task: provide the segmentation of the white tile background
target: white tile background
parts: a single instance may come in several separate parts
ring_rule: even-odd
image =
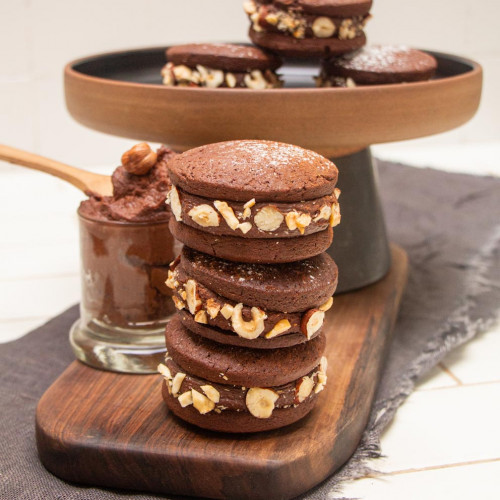
[[[62,83],[62,68],[67,61],[99,52],[193,41],[245,41],[247,25],[239,0],[192,0],[180,2],[169,0],[0,0],[0,142],[41,154],[75,165],[109,172],[132,142],[87,130],[73,121],[65,110]],[[348,484],[340,496],[370,499],[497,499],[500,493],[500,436],[497,425],[500,420],[500,325],[453,353],[418,385],[382,438],[382,451],[386,457],[373,464],[381,473]],[[374,0],[373,18],[367,30],[371,43],[401,43],[470,57],[480,62],[486,71],[482,104],[475,118],[459,129],[430,138],[374,147],[379,156],[404,162],[466,172],[500,174],[500,84],[500,31],[498,27],[500,4],[499,0],[421,0],[415,3],[398,0]],[[75,209],[83,195],[74,188],[49,176],[0,163],[0,342],[14,339],[79,300],[78,243]]]
[[[78,1],[56,0],[1,0],[0,5],[0,44],[1,50],[0,81],[0,142],[26,149],[76,165],[113,165],[129,142],[85,129],[72,120],[65,109],[62,84],[62,71],[64,64],[75,58],[106,51],[193,41],[245,41],[248,24],[239,0],[193,0],[178,2],[171,0],[93,0]],[[500,33],[498,26],[500,3],[496,0],[421,0],[417,2],[403,2],[399,0],[375,0],[372,11],[374,15],[367,28],[370,43],[405,43],[413,46],[454,53],[478,60],[484,67],[486,75],[482,105],[477,115],[471,122],[457,130],[426,139],[414,141],[408,144],[409,148],[424,145],[500,141],[498,117],[500,109]]]

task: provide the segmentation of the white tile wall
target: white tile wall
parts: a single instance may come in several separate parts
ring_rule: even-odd
[[[23,148],[76,165],[113,165],[130,142],[85,129],[74,122],[65,110],[62,83],[62,69],[68,61],[86,55],[127,48],[163,45],[191,41],[245,41],[248,24],[239,0],[173,2],[169,0],[87,0],[83,2],[69,2],[65,0],[2,0],[0,4],[0,45],[2,49],[0,71],[0,142]],[[415,46],[460,54],[476,59],[484,65],[486,74],[483,103],[477,117],[459,130],[419,141],[421,145],[433,144],[494,141],[500,140],[498,121],[500,104],[500,32],[497,28],[500,6],[498,0],[451,0],[408,2],[397,0],[374,1],[373,18],[367,27],[370,43],[405,43]],[[390,152],[395,151],[390,144],[384,148]],[[414,140],[402,147],[412,147]]]

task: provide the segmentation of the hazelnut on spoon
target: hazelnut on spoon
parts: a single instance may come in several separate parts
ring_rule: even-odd
[[[157,161],[157,153],[153,151],[147,143],[143,142],[137,144],[123,154],[121,158],[122,165],[128,173],[135,175],[146,175],[153,167]]]

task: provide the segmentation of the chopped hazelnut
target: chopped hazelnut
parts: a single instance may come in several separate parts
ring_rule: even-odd
[[[333,227],[337,226],[340,223],[341,219],[340,208],[339,203],[333,203],[331,208],[332,210],[330,220],[330,226]]]
[[[273,338],[290,329],[291,327],[289,320],[285,319],[281,319],[283,320],[278,321],[274,327],[267,333],[266,332],[265,338],[269,339]]]
[[[215,403],[219,403],[220,399],[220,394],[213,386],[209,385],[202,385],[204,386],[200,386],[200,387],[205,394],[211,401]]]
[[[266,89],[268,87],[268,83],[260,70],[252,70],[249,74],[244,75],[244,82],[247,87],[251,89],[258,90]]]
[[[206,306],[206,310],[209,315],[211,319],[214,319],[218,314],[221,308],[221,307],[213,298],[209,298],[206,303],[205,308]]]
[[[236,85],[237,84],[237,80],[234,74],[229,72],[228,72],[225,77],[225,79],[226,83],[229,88],[234,88]]]
[[[173,294],[172,299],[173,300],[176,308],[176,309],[181,310],[185,308],[185,304],[181,299],[174,295]]]
[[[194,389],[192,389],[191,392],[192,393],[193,405],[198,411],[201,414],[209,413],[211,411],[215,408],[215,403],[207,397]]]
[[[243,4],[244,11],[249,15],[254,14],[256,11],[257,13],[257,8],[254,2],[252,1],[245,1]]]
[[[302,333],[306,336],[308,340],[322,327],[325,315],[325,312],[318,309],[312,309],[303,314],[301,322],[301,329]]]
[[[170,380],[172,379],[172,375],[169,369],[166,365],[162,364],[159,364],[157,368],[158,372],[164,377],[168,380]]]
[[[203,204],[193,207],[188,213],[194,222],[203,227],[216,227],[220,225],[219,217],[217,213],[209,204]]]
[[[243,234],[246,234],[252,228],[252,224],[249,222],[243,222],[245,223],[240,223],[237,228],[241,230]]]
[[[313,378],[308,376],[304,376],[297,382],[296,389],[295,403],[300,403],[304,401],[312,392],[315,385]]]
[[[321,208],[318,215],[313,219],[314,222],[318,222],[319,220],[324,219],[327,221],[330,219],[331,213],[331,208],[329,205],[325,205],[321,207]]]
[[[334,24],[330,18],[321,16],[315,19],[312,25],[312,30],[315,36],[319,38],[328,38],[334,35],[336,29]]]
[[[173,395],[176,396],[179,391],[184,380],[187,374],[178,372],[174,377],[172,381],[172,385],[171,390]]]
[[[212,88],[216,88],[223,84],[224,80],[224,73],[222,70],[218,70],[205,67],[201,65],[197,65],[197,69],[200,75],[200,83],[204,84],[207,87]]]
[[[326,312],[327,311],[332,307],[333,303],[333,297],[330,297],[325,303],[320,306],[319,305],[319,310],[322,311]]]
[[[188,307],[189,312],[194,315],[201,307],[202,302],[199,298],[197,288],[197,284],[195,280],[189,279],[184,285],[185,290],[187,295],[186,300]]]
[[[230,319],[233,313],[234,307],[229,304],[225,304],[221,309],[220,311],[222,315],[226,320]]]
[[[167,275],[167,279],[165,282],[166,286],[169,288],[174,289],[176,288],[175,283],[176,280],[174,272],[171,270],[169,270]]]
[[[271,205],[267,205],[259,210],[254,217],[254,221],[258,229],[265,231],[273,231],[279,228],[283,221],[284,217],[282,213],[277,210],[277,208]]]
[[[256,307],[251,307],[252,320],[246,322],[243,318],[242,313],[243,304],[240,303],[233,307],[233,313],[231,317],[231,321],[233,329],[239,336],[248,339],[255,339],[264,331],[264,321],[268,316],[260,309]]]
[[[207,314],[205,310],[199,310],[195,315],[194,319],[197,323],[206,324],[208,323]]]
[[[178,400],[180,404],[183,408],[192,404],[193,404],[193,400],[192,393],[191,391],[187,391],[179,396]]]
[[[250,388],[246,395],[246,405],[250,413],[257,418],[268,418],[271,416],[275,406],[275,403],[279,396],[276,392],[270,389],[262,388]]]
[[[240,223],[235,215],[233,210],[227,203],[222,201],[217,200],[213,202],[215,207],[223,217],[227,224],[232,230],[236,230]]]
[[[171,188],[167,194],[166,203],[170,205],[172,212],[175,217],[176,221],[181,222],[182,220],[182,208],[180,198],[178,191],[173,184]]]
[[[294,210],[289,212],[288,212],[285,218],[288,229],[292,230],[299,229],[300,234],[304,234],[306,227],[310,225],[312,219],[310,215],[303,213],[299,213]]]
[[[256,204],[255,197],[244,204],[243,209],[244,207],[243,214],[243,219],[250,217],[251,213],[251,208]]]

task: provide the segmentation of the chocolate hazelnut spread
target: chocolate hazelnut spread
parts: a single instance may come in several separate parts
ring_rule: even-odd
[[[82,202],[79,209],[79,214],[89,219],[106,221],[143,222],[153,222],[168,221],[170,214],[170,210],[165,204],[165,198],[170,186],[167,170],[167,163],[176,153],[163,146],[157,151],[157,162],[145,175],[137,175],[129,173],[123,165],[119,166],[112,175],[113,196],[99,196],[91,192],[88,200]]]
[[[92,324],[93,329],[117,328],[136,330],[151,328],[159,322],[164,322],[173,311],[171,292],[164,284],[168,271],[168,264],[176,257],[175,242],[168,229],[170,211],[164,200],[170,186],[167,173],[167,162],[175,153],[162,146],[157,152],[157,162],[145,173],[139,176],[128,172],[126,164],[119,166],[112,175],[113,196],[99,196],[90,192],[89,199],[82,202],[79,209],[82,270],[82,305],[81,310],[82,322],[87,325]]]

